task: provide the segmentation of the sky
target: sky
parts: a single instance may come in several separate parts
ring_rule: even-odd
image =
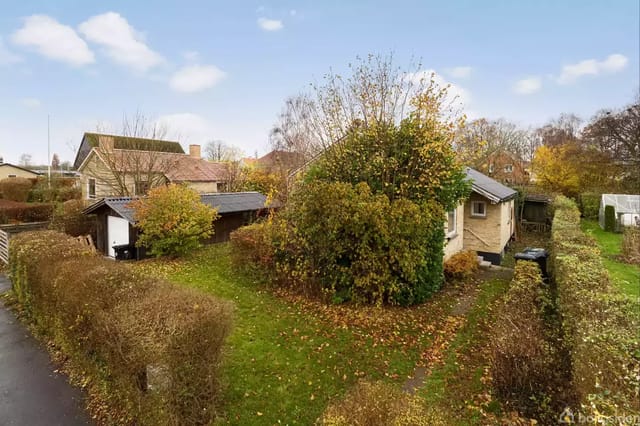
[[[34,163],[47,164],[47,120],[49,116],[51,155],[56,152],[62,161],[72,161],[84,132],[99,128],[119,133],[123,116],[139,112],[152,121],[163,123],[184,148],[216,139],[240,148],[249,156],[269,151],[268,134],[287,98],[307,89],[330,70],[341,74],[357,56],[393,53],[395,64],[406,68],[417,57],[425,70],[433,70],[459,94],[468,117],[504,118],[525,127],[541,125],[563,112],[574,113],[587,120],[600,109],[619,108],[633,101],[639,89],[639,0],[521,1],[499,0],[407,1],[312,0],[300,1],[108,1],[73,0],[41,1],[5,1],[0,19],[0,154],[6,162],[18,164],[21,154],[31,154]]]

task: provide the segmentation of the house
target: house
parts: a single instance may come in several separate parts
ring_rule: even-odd
[[[227,164],[210,162],[201,157],[200,145],[189,145],[189,154],[185,154],[179,142],[92,133],[85,133],[73,164],[81,175],[80,182],[84,199],[98,199],[103,197],[144,195],[150,188],[171,183],[184,183],[200,193],[218,192],[224,188],[228,179]]]
[[[523,185],[529,183],[530,179],[530,165],[526,162],[520,159],[518,155],[503,151],[491,154],[480,168],[481,172],[506,185]]]
[[[135,225],[134,212],[129,204],[137,197],[106,197],[83,210],[84,215],[96,215],[97,225],[96,249],[109,257],[115,257],[114,246],[129,246],[133,258],[140,259],[146,257],[145,248],[134,248],[138,237],[139,230]],[[266,196],[257,192],[241,192],[237,193],[223,193],[201,194],[201,202],[217,209],[219,217],[214,223],[214,234],[208,243],[228,241],[231,232],[240,227],[248,224],[266,211]]]
[[[605,206],[610,205],[614,207],[616,222],[616,228],[619,229],[624,226],[640,226],[640,195],[618,194],[602,194],[599,211],[599,223],[601,228],[605,230]]]
[[[0,180],[8,178],[14,178],[18,177],[25,178],[36,178],[40,176],[38,173],[28,169],[8,163],[0,162]]]
[[[462,250],[474,250],[486,260],[495,265],[500,265],[505,250],[515,231],[515,199],[517,195],[516,191],[485,175],[471,168],[466,168],[466,174],[472,185],[472,191],[469,197],[453,211],[448,213],[445,223],[446,231],[445,259]]]
[[[259,158],[245,158],[241,160],[243,166],[259,168],[270,172],[281,173],[288,175],[292,171],[298,168],[304,164],[304,157],[301,153],[279,150],[272,150],[272,151]]]

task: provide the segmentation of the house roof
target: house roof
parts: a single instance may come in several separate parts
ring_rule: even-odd
[[[1,162],[0,167],[10,167],[22,170],[33,174],[37,176],[41,174],[36,171],[28,169],[8,163],[2,163]]]
[[[265,208],[267,197],[261,193],[255,192],[239,192],[235,193],[223,193],[201,194],[201,201],[205,204],[217,209],[219,214],[237,213],[241,212],[258,210]],[[102,199],[83,210],[82,214],[90,214],[94,213],[105,206],[109,207],[129,222],[135,224],[134,214],[134,210],[130,207],[130,203],[139,197],[112,197]]]
[[[74,162],[74,167],[78,168],[83,162],[88,155],[91,149],[99,146],[99,136],[105,136],[113,138],[113,149],[146,151],[177,153],[185,153],[180,143],[176,141],[170,141],[137,137],[86,132],[84,134]]]
[[[494,203],[504,202],[513,198],[517,195],[517,191],[516,191],[485,175],[467,166],[466,171],[467,178],[472,182],[472,190],[477,193],[487,198]]]

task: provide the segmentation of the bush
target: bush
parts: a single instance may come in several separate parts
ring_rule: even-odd
[[[37,222],[48,221],[51,217],[53,210],[53,205],[44,203],[34,203],[2,202],[0,205],[0,223],[23,222]]]
[[[219,301],[204,294],[140,275],[125,264],[113,262],[87,252],[83,246],[73,238],[54,231],[19,233],[12,241],[10,252],[10,272],[17,298],[28,317],[44,339],[53,343],[66,358],[69,366],[88,388],[91,407],[108,407],[107,411],[101,408],[95,413],[102,424],[208,424],[215,419],[218,400],[218,372],[223,343],[230,330],[231,307],[228,303]]]
[[[29,179],[16,177],[14,178],[7,178],[0,180],[0,192],[3,198],[9,200],[19,202],[26,202],[29,196],[29,192],[33,185],[32,181]]]
[[[70,200],[57,205],[53,213],[49,227],[50,229],[59,231],[75,237],[85,235],[89,235],[96,241],[97,226],[95,216],[82,214],[84,207],[84,200]]]
[[[343,400],[329,406],[317,423],[318,425],[331,426],[361,426],[378,425],[407,426],[426,426],[447,424],[444,417],[434,410],[427,410],[419,397],[410,395],[391,385],[383,382],[359,382],[346,396]]]
[[[621,250],[622,254],[622,259],[626,262],[630,264],[640,264],[640,227],[633,227],[627,227],[624,231]]]
[[[136,200],[131,203],[131,207],[135,210],[135,218],[141,231],[136,245],[150,248],[150,252],[156,256],[169,255],[183,255],[200,246],[200,241],[213,235],[213,221],[218,217],[216,210],[202,203],[199,194],[186,186],[171,184],[172,185],[158,187],[150,190],[147,197]]]
[[[552,309],[552,301],[543,281],[539,267],[535,262],[517,261],[513,279],[502,306],[498,313],[492,333],[492,368],[493,386],[497,395],[513,404],[522,412],[529,416],[541,418],[548,414],[543,412],[539,402],[552,396],[561,381],[555,373],[557,366],[555,349],[552,343],[552,328],[547,324],[548,314]]]
[[[611,205],[606,205],[604,211],[604,216],[605,226],[604,230],[608,232],[615,232],[617,227],[616,226],[615,208]]]
[[[637,305],[619,293],[610,283],[607,271],[603,264],[600,252],[591,239],[586,238],[580,229],[579,212],[575,204],[566,199],[560,199],[555,201],[556,211],[552,227],[552,261],[558,297],[557,304],[562,320],[562,329],[566,348],[571,357],[571,385],[573,395],[582,406],[582,415],[590,415],[598,413],[605,415],[640,413],[640,402],[637,397],[640,386],[640,345],[636,334],[640,324],[637,312]]]
[[[588,192],[580,194],[580,210],[582,215],[585,219],[592,220],[597,220],[599,216],[599,207],[601,198],[601,194],[597,193]]]
[[[463,280],[471,277],[479,268],[478,257],[477,252],[471,250],[467,250],[455,254],[444,262],[444,273],[446,278],[452,280]]]
[[[407,199],[390,200],[384,195],[373,194],[365,182],[354,186],[348,183],[315,181],[305,184],[304,189],[294,192],[281,221],[274,231],[276,248],[273,255],[279,269],[285,276],[294,276],[332,297],[335,302],[351,300],[357,303],[392,304],[408,305],[422,302],[441,286],[443,277],[442,264],[444,235],[443,222],[444,214],[440,206],[433,202],[426,202],[420,205]]]

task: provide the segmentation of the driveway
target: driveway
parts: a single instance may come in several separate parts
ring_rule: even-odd
[[[30,335],[28,331],[0,301],[0,423],[4,426],[41,426],[64,426],[87,425],[93,424],[83,408],[83,393],[78,389],[68,384],[65,376],[55,373],[46,349]],[[11,284],[4,275],[0,274],[0,294],[11,288]]]

